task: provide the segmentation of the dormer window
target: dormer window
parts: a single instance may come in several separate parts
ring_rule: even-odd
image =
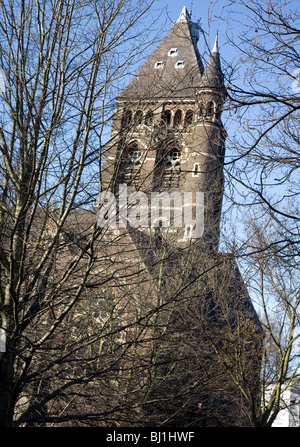
[[[168,53],[168,56],[174,57],[172,56],[177,56],[178,52],[178,49],[176,48],[171,48]]]
[[[163,69],[164,67],[164,61],[156,61],[154,67],[156,69]]]
[[[177,61],[175,65],[175,68],[178,69],[183,69],[185,66],[185,61]]]

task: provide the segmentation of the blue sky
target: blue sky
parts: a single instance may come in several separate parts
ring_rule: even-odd
[[[162,0],[155,0],[153,8],[157,8],[166,9],[168,13],[170,20],[175,21],[177,20],[184,6],[186,6],[187,10],[192,12],[192,19],[196,21],[201,18],[201,24],[206,31],[207,31],[210,24],[212,31],[212,44],[213,44],[215,33],[218,27],[218,22],[220,25],[220,21],[216,19],[222,14],[223,8],[228,2],[225,0],[221,0],[217,2],[213,2],[210,0],[193,1],[189,0],[174,0],[170,1]],[[213,20],[207,20],[210,16]]]
[[[214,2],[207,0],[194,1],[190,0],[174,0],[170,1],[162,0],[155,0],[152,10],[154,15],[160,10],[162,10],[161,21],[167,32],[172,27],[172,22],[177,20],[184,6],[186,6],[187,10],[192,12],[192,19],[197,22],[200,18],[200,23],[206,35],[207,40],[211,49],[212,49],[217,32],[219,37],[219,44],[222,57],[229,63],[231,63],[233,58],[237,58],[238,54],[232,48],[226,44],[226,40],[225,33],[227,25],[226,21],[230,10],[224,7],[229,4],[227,0],[221,0]],[[201,54],[205,46],[203,38],[198,43],[199,50]],[[164,22],[167,14],[167,23]]]

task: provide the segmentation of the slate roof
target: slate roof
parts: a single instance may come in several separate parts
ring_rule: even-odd
[[[185,6],[178,20],[152,53],[118,97],[118,99],[137,98],[193,98],[195,95],[195,87],[199,86],[203,70],[203,66],[197,46],[199,35],[199,25],[191,20]],[[157,68],[157,62],[160,68]]]

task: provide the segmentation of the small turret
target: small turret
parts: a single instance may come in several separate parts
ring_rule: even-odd
[[[214,46],[212,50],[207,64],[204,71],[199,87],[202,89],[211,89],[216,90],[220,93],[225,91],[224,84],[224,78],[221,67],[220,56],[218,44],[218,34],[215,40]]]
[[[223,191],[223,166],[225,151],[225,145],[226,133],[221,120],[221,116],[226,96],[226,91],[224,83],[224,76],[222,72],[218,42],[218,34],[203,73],[197,91],[197,95],[199,107],[199,118],[198,125],[196,130],[199,154],[199,162],[202,169],[202,173],[201,184],[198,186],[204,191],[205,197],[206,218],[205,225],[207,246],[211,245],[217,249],[219,242],[220,221]]]
[[[226,89],[224,83],[224,77],[221,66],[220,55],[218,43],[218,36],[217,34],[215,41],[212,51],[211,51],[209,59],[202,75],[197,94],[199,100],[200,116],[206,121],[213,123],[222,127],[221,120],[221,115],[226,97]]]

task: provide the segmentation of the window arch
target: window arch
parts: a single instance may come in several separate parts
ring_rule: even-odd
[[[163,181],[163,186],[166,187],[177,187],[179,186],[180,164],[180,154],[181,156],[179,149],[175,147],[176,148],[172,148],[167,156],[166,161],[164,166]]]
[[[153,113],[150,109],[149,111],[147,111],[145,118],[145,125],[149,125],[148,126],[152,124],[153,122]]]
[[[121,125],[124,129],[124,127],[129,127],[130,123],[131,125],[132,117],[132,111],[127,109],[123,112]]]
[[[161,119],[161,124],[167,126],[169,126],[171,122],[171,111],[167,109],[162,112]]]
[[[135,125],[139,125],[142,124],[143,116],[143,112],[140,110],[139,110],[135,113],[134,118],[134,123]]]
[[[185,115],[185,126],[190,126],[193,122],[194,113],[193,110],[187,110],[186,114]]]
[[[182,112],[179,108],[178,110],[176,110],[174,117],[174,127],[179,127],[181,125],[182,119]]]
[[[122,181],[127,184],[135,185],[139,182],[140,178],[140,173],[142,162],[142,152],[136,143],[129,146],[124,152],[123,157]]]

